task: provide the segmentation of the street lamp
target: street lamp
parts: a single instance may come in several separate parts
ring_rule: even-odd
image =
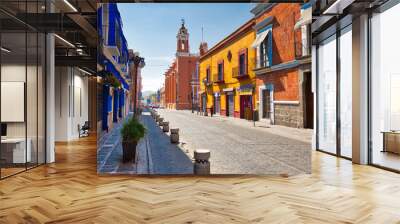
[[[135,73],[135,77],[134,94],[134,115],[137,116],[137,98],[138,92],[137,87],[138,83],[138,70],[139,68],[143,68],[145,65],[144,59],[143,57],[139,57],[139,54],[137,53],[136,52],[132,58],[133,64],[134,62]]]

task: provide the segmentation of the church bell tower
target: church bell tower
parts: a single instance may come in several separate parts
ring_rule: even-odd
[[[177,56],[182,55],[189,55],[189,35],[187,29],[186,29],[184,20],[182,18],[182,24],[178,32],[177,37]]]

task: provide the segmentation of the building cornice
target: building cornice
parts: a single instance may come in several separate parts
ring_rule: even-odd
[[[277,3],[258,3],[251,11],[251,13],[253,13],[255,17],[256,18],[257,18],[261,15],[265,13],[267,11],[272,9],[276,4]]]
[[[253,27],[255,23],[255,22],[254,18],[252,18],[244,24],[229,35],[225,38],[219,42],[213,47],[207,51],[204,55],[200,56],[199,62],[200,60],[200,62],[207,58],[215,52],[216,52],[220,49],[225,47],[227,43],[228,44],[229,44],[233,42],[239,38],[243,35],[248,33],[249,32],[254,31]]]
[[[306,57],[299,60],[295,60],[279,64],[271,66],[272,67],[258,68],[257,68],[253,70],[254,72],[257,76],[262,75],[273,72],[296,68],[306,64],[311,64],[311,57]]]

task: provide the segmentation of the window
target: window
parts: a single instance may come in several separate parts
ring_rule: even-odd
[[[318,149],[335,154],[337,149],[336,140],[337,128],[336,117],[337,119],[336,108],[337,93],[336,88],[337,82],[336,77],[337,73],[336,66],[336,34],[319,45],[318,52],[318,84],[317,88],[318,106],[317,110],[318,116],[318,130],[317,135],[318,139]]]
[[[210,68],[209,66],[206,70],[206,81],[209,82],[210,80]]]
[[[218,65],[218,81],[222,81],[223,80],[223,76],[224,74],[223,67],[224,65],[222,60]]]
[[[272,59],[272,36],[270,32],[260,45],[259,50],[259,55],[260,67],[270,67],[271,65],[269,58],[271,57]]]
[[[370,155],[371,163],[377,165],[397,170],[400,170],[400,158],[399,154],[400,137],[399,133],[400,129],[400,106],[399,102],[400,88],[400,70],[398,56],[400,45],[398,41],[400,36],[398,30],[392,28],[398,26],[397,24],[400,18],[400,3],[381,13],[374,14],[371,19],[371,69],[370,116],[371,122],[370,126],[371,138],[371,148]]]
[[[247,49],[243,50],[239,53],[239,74],[240,76],[248,74],[247,73]]]

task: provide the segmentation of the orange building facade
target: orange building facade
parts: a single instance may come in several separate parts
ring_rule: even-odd
[[[313,128],[313,97],[311,85],[311,63],[309,25],[302,23],[302,13],[303,9],[301,4],[259,4],[250,11],[255,15],[255,25],[256,39],[252,46],[256,52],[256,66],[254,70],[256,77],[256,86],[255,90],[257,98],[257,108],[259,112],[259,117],[266,120],[272,124],[301,128]]]
[[[198,55],[192,54],[190,53],[189,44],[189,34],[183,22],[181,27],[178,32],[177,37],[177,48],[176,57],[174,61],[165,73],[164,88],[165,86],[165,107],[169,109],[186,110],[193,108],[192,101],[192,87],[191,83],[193,75],[195,74],[196,70],[197,63],[199,58]]]

